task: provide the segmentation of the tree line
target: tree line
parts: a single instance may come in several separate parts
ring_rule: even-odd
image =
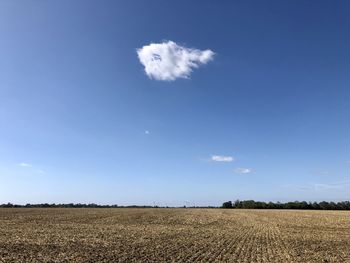
[[[34,204],[18,205],[20,204],[5,203],[7,204],[0,204],[0,208],[123,208],[121,207],[130,208],[150,208],[154,206],[139,206],[135,205],[125,206],[115,205],[117,204],[111,205],[101,205],[93,203],[87,204],[76,203],[60,204],[51,203],[53,204],[46,203]]]
[[[224,202],[221,207],[223,208],[250,209],[299,209],[322,210],[350,210],[350,201],[345,201],[334,203],[336,202],[325,202],[327,201],[316,202],[296,201],[283,203],[277,202],[278,203],[270,202],[265,202],[250,200],[245,200],[243,201],[239,200],[233,201],[235,202],[230,201]]]
[[[237,200],[235,201],[227,201],[222,204],[221,208],[234,209],[298,209],[321,210],[350,210],[350,201],[334,202],[328,202],[324,201],[320,202],[314,202],[298,201],[282,203],[278,202],[265,202],[250,200]],[[53,203],[51,204],[47,203],[19,205],[20,204],[5,203],[7,204],[0,204],[0,208],[171,208],[167,206],[133,205],[124,206],[115,204],[111,205],[102,205],[93,203],[87,204],[78,203],[58,204]],[[213,206],[189,206],[191,207],[181,206],[184,208],[220,208]]]
[[[15,204],[13,204],[9,202],[9,203],[4,204],[0,204],[0,208],[220,208],[217,206],[184,206],[178,207],[170,206],[152,205],[154,206],[148,205],[119,205],[115,204],[111,205],[104,205],[92,203],[89,204],[77,203],[58,204],[52,203],[51,204],[47,203],[31,204],[29,203],[25,205]]]

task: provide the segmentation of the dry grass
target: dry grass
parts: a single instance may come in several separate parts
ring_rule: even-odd
[[[350,262],[350,212],[326,211],[248,210],[194,209],[32,209],[0,209],[0,262]]]

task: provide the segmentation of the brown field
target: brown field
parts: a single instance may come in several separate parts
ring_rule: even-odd
[[[0,262],[350,262],[350,212],[330,211],[254,210],[189,209],[56,209],[21,209],[0,209]]]

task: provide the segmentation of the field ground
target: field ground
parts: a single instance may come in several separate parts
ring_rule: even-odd
[[[15,208],[11,209],[0,209],[0,262],[350,262],[350,212],[334,211],[251,210],[195,209],[88,209],[81,208],[73,209],[60,209],[52,208],[44,209]]]

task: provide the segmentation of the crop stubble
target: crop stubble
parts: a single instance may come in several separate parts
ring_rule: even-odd
[[[197,209],[88,209],[84,208],[72,209],[67,208],[61,209],[51,208],[45,209],[14,208],[10,209],[0,209],[0,262],[248,262],[350,262],[350,212],[336,211],[251,210]]]

